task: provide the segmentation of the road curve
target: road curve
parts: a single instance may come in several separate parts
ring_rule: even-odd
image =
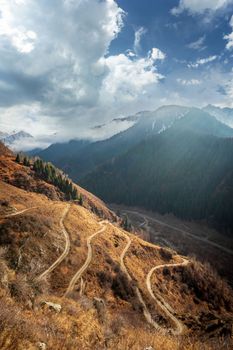
[[[136,293],[139,300],[142,306],[144,316],[148,323],[152,325],[155,329],[160,330],[161,328],[158,323],[155,322],[152,317],[145,303],[141,294],[141,293],[137,286],[136,289]],[[129,273],[124,263],[124,258],[131,244],[131,240],[130,237],[123,232],[122,233],[127,241],[127,243],[124,249],[121,254],[120,258],[120,262],[121,268],[127,276],[130,281],[132,281],[132,278]]]
[[[161,295],[157,295],[159,294],[153,292],[151,285],[151,278],[154,271],[165,267],[186,266],[189,262],[188,260],[183,258],[183,260],[181,263],[167,264],[159,265],[152,268],[149,272],[146,279],[146,285],[149,293],[159,306],[165,313],[174,323],[176,326],[176,330],[172,329],[170,331],[175,335],[179,335],[183,333],[184,329],[183,323],[178,319],[174,316],[175,312],[171,306],[163,299]]]
[[[144,218],[146,218],[150,220],[160,224],[164,226],[168,227],[174,230],[182,233],[196,240],[198,240],[205,243],[215,247],[231,255],[233,255],[233,250],[230,249],[222,246],[214,242],[202,237],[197,236],[189,232],[178,228],[179,227],[173,226],[162,221],[158,220],[154,218],[136,211],[125,209],[124,210],[124,211],[129,213],[136,214]]]
[[[5,215],[1,218],[6,218],[16,216],[24,213],[30,210],[38,208],[36,207],[30,207],[32,208],[27,208],[20,211],[15,212],[10,214]]]
[[[98,234],[103,232],[103,231],[107,228],[103,225],[108,222],[104,220],[104,221],[99,222],[99,224],[101,227],[102,228],[91,235],[91,236],[87,238],[87,245],[88,251],[86,260],[83,265],[77,272],[73,277],[70,282],[68,287],[64,295],[65,298],[69,293],[73,291],[74,288],[76,283],[88,267],[92,259],[92,249],[91,242],[94,237]]]
[[[65,228],[64,225],[64,220],[70,208],[70,204],[68,204],[64,210],[63,214],[60,220],[60,224],[62,231],[63,236],[64,234],[65,242],[65,247],[63,252],[55,262],[46,270],[40,275],[35,279],[38,281],[42,279],[47,275],[53,271],[65,258],[68,254],[70,249],[70,241],[68,233]]]

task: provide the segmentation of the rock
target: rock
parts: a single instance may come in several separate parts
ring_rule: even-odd
[[[42,303],[41,301],[41,305],[45,305],[49,307],[48,308],[53,310],[57,312],[58,313],[60,312],[62,308],[60,304],[56,304],[48,301],[47,303],[47,301],[43,301]]]
[[[46,344],[42,342],[39,342],[37,343],[38,349],[42,350],[46,350],[47,349],[47,345]]]
[[[100,307],[98,306],[105,307],[105,303],[103,299],[95,297],[94,296],[93,302],[94,306]]]
[[[151,346],[147,347],[143,350],[153,350],[155,349]]]

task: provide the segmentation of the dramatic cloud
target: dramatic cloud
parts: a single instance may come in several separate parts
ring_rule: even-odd
[[[171,12],[172,12],[173,15],[178,15],[182,13],[182,12],[186,10],[192,14],[198,14],[202,13],[206,11],[215,11],[232,2],[232,0],[180,0],[178,7],[173,8]]]
[[[233,48],[233,16],[232,16],[230,21],[230,25],[232,29],[232,32],[229,34],[224,36],[224,39],[228,41],[226,47],[229,50]]]
[[[152,84],[157,84],[163,76],[157,72],[156,60],[163,58],[158,50],[157,59],[154,54],[144,57],[139,57],[133,52],[129,50],[127,54],[109,55],[109,48],[112,42],[122,30],[125,14],[114,0],[57,0],[56,2],[28,0],[0,0],[0,106],[1,110],[0,119],[1,128],[8,128],[7,124],[21,123],[20,129],[39,134],[55,131],[68,138],[82,136],[90,126],[112,118],[134,108],[130,105],[142,93],[145,97]],[[139,50],[141,37],[146,31],[141,27],[135,34],[134,48]]]

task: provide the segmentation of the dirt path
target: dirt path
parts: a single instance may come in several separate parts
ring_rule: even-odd
[[[174,316],[175,312],[175,310],[163,299],[161,295],[158,294],[153,292],[151,285],[151,278],[154,271],[165,267],[186,266],[189,262],[188,260],[183,258],[183,262],[180,263],[168,264],[159,265],[152,268],[149,272],[146,279],[146,285],[150,295],[156,302],[159,306],[165,313],[173,322],[176,326],[176,330],[171,329],[170,331],[175,335],[178,335],[183,333],[184,329],[183,323],[178,319]]]
[[[128,210],[124,209],[124,211],[130,213],[138,215],[149,220],[153,221],[162,225],[170,228],[174,230],[182,233],[196,240],[203,242],[207,244],[215,247],[231,255],[233,255],[233,250],[230,249],[222,246],[205,238],[197,236],[196,235],[184,230],[180,229],[175,226],[173,226],[162,221],[156,219],[150,216],[136,212],[138,211]]]
[[[65,228],[64,225],[64,220],[70,208],[70,204],[69,203],[66,207],[60,220],[60,224],[62,231],[63,236],[64,234],[65,242],[65,247],[63,252],[57,260],[46,270],[39,276],[35,279],[37,280],[40,280],[53,271],[65,258],[68,254],[70,249],[70,241],[68,233]]]
[[[136,293],[139,300],[142,306],[143,310],[144,317],[145,317],[148,323],[158,330],[161,329],[161,328],[158,323],[155,322],[152,317],[145,303],[141,294],[141,293],[137,286],[136,289]],[[131,240],[129,236],[122,232],[122,233],[127,241],[127,243],[124,249],[121,254],[120,258],[120,262],[121,268],[127,276],[130,281],[132,281],[132,279],[124,263],[124,259],[127,252],[131,244]]]
[[[64,295],[66,297],[69,293],[73,291],[74,288],[76,283],[88,267],[92,259],[92,249],[91,242],[94,237],[98,234],[103,232],[106,228],[104,225],[108,221],[103,221],[99,222],[99,225],[102,226],[101,229],[92,234],[91,236],[87,238],[87,245],[88,251],[86,260],[82,267],[81,267],[73,277],[71,280],[69,285]]]
[[[15,216],[20,215],[24,213],[33,209],[35,209],[38,207],[30,207],[32,208],[27,208],[20,211],[15,212],[10,214],[8,214],[2,217],[5,218],[11,217]]]

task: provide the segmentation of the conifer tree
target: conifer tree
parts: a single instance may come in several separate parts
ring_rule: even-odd
[[[20,161],[20,155],[18,153],[15,160],[17,163],[20,163],[21,159]]]
[[[82,207],[83,203],[83,198],[81,194],[80,194],[79,199],[79,203]]]

